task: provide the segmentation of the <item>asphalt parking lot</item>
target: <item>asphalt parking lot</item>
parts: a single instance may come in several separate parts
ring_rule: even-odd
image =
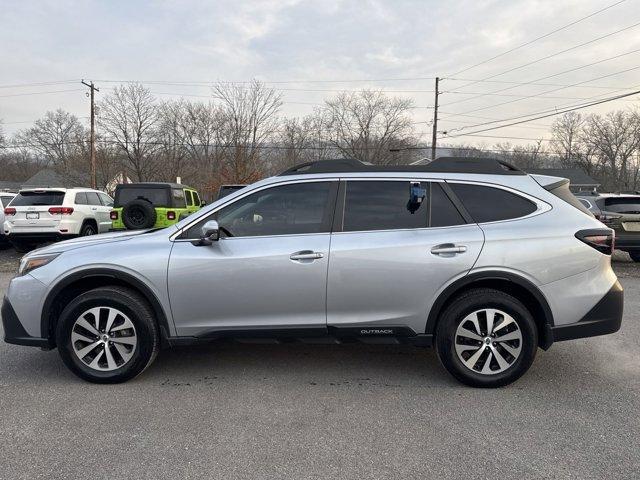
[[[540,350],[531,371],[515,385],[498,390],[475,390],[458,384],[446,373],[431,350],[400,346],[339,345],[335,346],[225,344],[163,351],[151,368],[132,382],[113,386],[90,385],[76,378],[64,367],[57,353],[0,343],[0,479],[63,478],[222,478],[227,479],[334,478],[357,479],[372,478],[524,478],[585,479],[640,478],[640,267],[619,254],[614,265],[625,288],[625,316],[621,332],[609,336],[555,344],[547,353]],[[17,254],[0,251],[0,288],[3,292],[16,267]]]

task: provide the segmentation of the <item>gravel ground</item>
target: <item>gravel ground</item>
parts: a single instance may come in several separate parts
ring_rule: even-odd
[[[433,351],[401,346],[212,345],[163,351],[153,366],[138,378],[124,385],[98,386],[82,382],[67,371],[56,353],[0,343],[0,437],[3,441],[1,479],[64,478],[223,478],[227,479],[334,478],[546,478],[563,479],[640,478],[640,363],[637,352],[640,341],[640,268],[623,255],[616,255],[614,264],[625,289],[625,318],[621,332],[608,336],[555,344],[548,352],[540,351],[530,372],[513,386],[497,390],[475,390],[458,384],[441,368]],[[0,290],[4,291],[20,256],[7,251],[0,253]]]

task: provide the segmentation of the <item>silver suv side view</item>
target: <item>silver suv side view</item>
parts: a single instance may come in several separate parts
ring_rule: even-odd
[[[1,310],[6,342],[57,349],[66,365],[82,379],[102,383],[123,382],[136,376],[151,364],[161,346],[184,345],[224,338],[254,338],[406,343],[435,347],[443,365],[455,378],[471,386],[496,387],[511,383],[528,371],[538,348],[548,349],[553,342],[616,332],[621,326],[623,291],[610,265],[614,232],[595,219],[569,192],[567,179],[526,174],[505,163],[487,159],[440,158],[427,165],[379,167],[347,159],[303,164],[225,196],[197,213],[166,229],[109,234],[66,241],[33,252],[23,258],[17,276],[11,281]]]

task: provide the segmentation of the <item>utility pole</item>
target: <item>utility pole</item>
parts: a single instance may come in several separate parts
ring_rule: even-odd
[[[99,90],[92,81],[88,83],[83,80],[80,82],[89,88],[91,92],[86,94],[90,97],[90,153],[91,175],[91,188],[95,189],[97,188],[96,169],[96,159],[95,136],[95,92]]]
[[[432,138],[431,157],[431,161],[435,160],[436,156],[437,132],[438,108],[439,84],[439,77],[435,77],[435,95],[434,106],[433,129]]]

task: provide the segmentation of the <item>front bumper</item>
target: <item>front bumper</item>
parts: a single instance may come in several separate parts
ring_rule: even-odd
[[[12,344],[30,346],[35,346],[45,348],[50,348],[49,341],[45,338],[33,337],[28,334],[19,320],[11,304],[5,296],[1,309],[2,322],[4,331],[4,338],[5,342]]]
[[[603,335],[616,332],[620,329],[623,315],[623,289],[618,280],[605,296],[578,322],[569,324],[550,327],[548,333],[552,342]]]

